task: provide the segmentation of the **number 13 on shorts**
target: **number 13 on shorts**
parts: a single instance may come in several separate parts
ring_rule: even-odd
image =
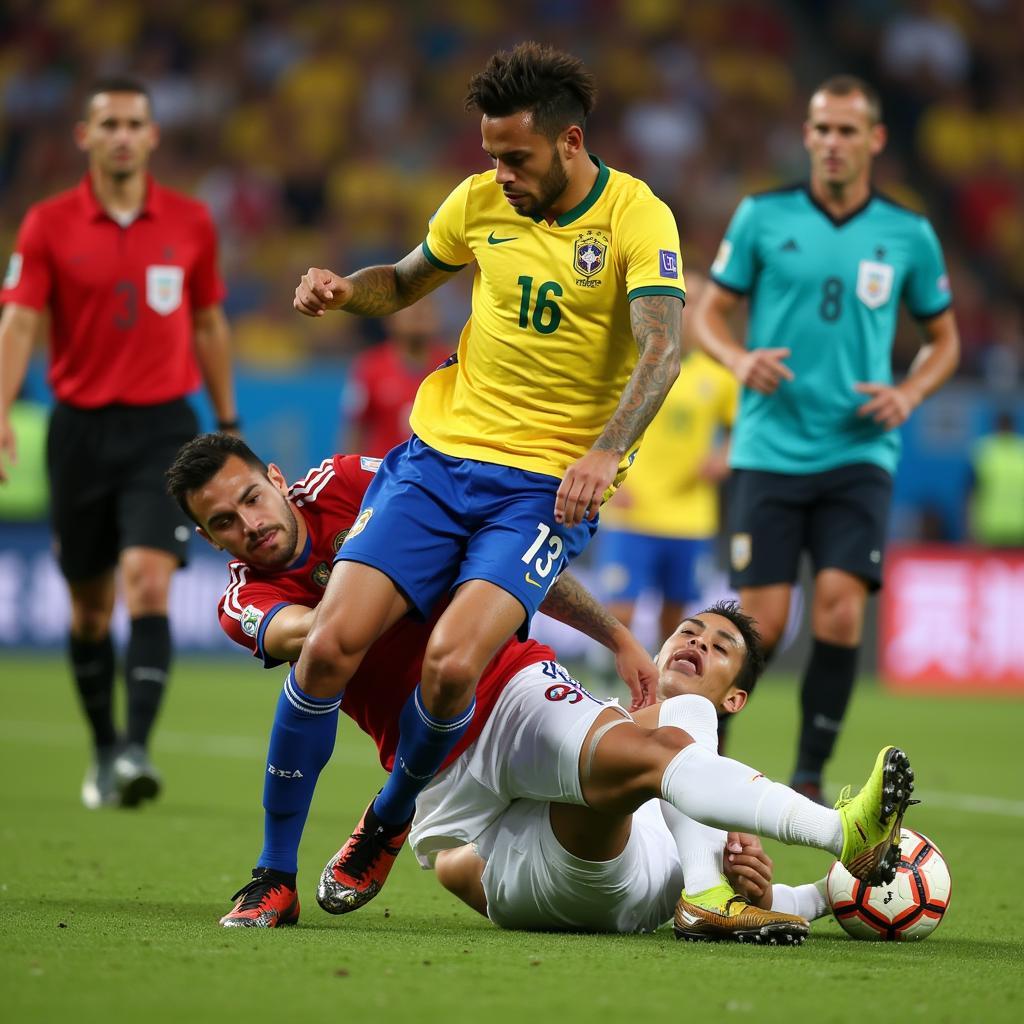
[[[537,523],[537,536],[521,557],[522,563],[530,567],[526,574],[526,581],[544,589],[553,570],[559,563],[563,552],[563,542],[560,536],[553,534],[550,526],[544,523]]]

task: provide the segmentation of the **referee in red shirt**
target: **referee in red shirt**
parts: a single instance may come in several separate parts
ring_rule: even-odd
[[[171,658],[167,597],[173,572],[185,561],[190,525],[165,491],[163,475],[181,444],[197,434],[197,422],[185,397],[204,380],[222,430],[238,430],[214,223],[203,205],[156,183],[146,169],[159,137],[145,87],[129,78],[99,80],[88,93],[84,119],[75,128],[76,143],[88,158],[88,172],[78,186],[31,206],[21,225],[0,296],[0,483],[17,452],[8,412],[24,381],[31,348],[48,314],[50,325],[49,381],[56,398],[47,440],[52,516],[59,561],[71,598],[70,661],[96,751],[82,786],[85,806],[133,805],[157,795],[161,782],[147,755],[148,740],[164,694]],[[127,729],[119,732],[113,720],[114,651],[109,630],[115,598],[115,573],[119,573],[131,626],[124,664],[127,689]]]

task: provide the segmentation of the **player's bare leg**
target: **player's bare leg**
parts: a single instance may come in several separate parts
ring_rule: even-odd
[[[385,632],[408,612],[410,604],[389,577],[374,567],[357,562],[340,561],[335,564],[295,669],[295,678],[304,693],[311,697],[323,699],[339,696],[358,668],[369,647]]]
[[[118,737],[113,718],[114,653],[110,633],[110,628],[116,593],[114,571],[86,580],[69,582],[70,606],[70,627],[69,650],[71,665],[81,705],[91,729],[94,753],[82,785],[82,802],[90,809],[117,805],[120,801],[114,774],[114,761],[118,752]]]
[[[486,866],[486,861],[478,855],[471,843],[457,848],[439,851],[435,861],[435,873],[439,882],[444,888],[481,915],[487,917],[487,902],[482,880],[483,872]]]
[[[435,626],[424,656],[421,684],[409,699],[400,717],[400,737],[390,778],[366,810],[355,831],[323,870],[317,894],[321,907],[331,913],[347,913],[364,905],[380,891],[408,834],[418,794],[435,774],[471,721],[475,710],[475,686],[490,660],[523,621],[525,612],[519,601],[493,583],[474,579],[461,586]]]

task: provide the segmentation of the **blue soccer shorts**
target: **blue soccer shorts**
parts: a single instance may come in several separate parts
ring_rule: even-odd
[[[701,581],[708,561],[713,555],[712,539],[675,538],[636,533],[604,527],[597,550],[597,561],[602,595],[606,601],[635,601],[643,591],[656,591],[666,601],[683,605],[698,599],[701,593]]]
[[[524,606],[528,624],[563,567],[584,549],[598,526],[595,519],[570,528],[554,521],[554,506],[559,478],[479,461],[446,456],[414,437],[387,454],[364,498],[360,514],[335,558],[371,565],[389,576],[423,617],[428,617],[440,598],[468,580],[485,579],[513,595]]]

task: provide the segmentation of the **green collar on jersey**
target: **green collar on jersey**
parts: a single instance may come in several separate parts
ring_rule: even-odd
[[[590,159],[598,169],[598,175],[590,191],[579,204],[555,219],[554,224],[560,227],[566,226],[577,220],[590,210],[602,195],[610,176],[610,170],[600,159],[593,154],[589,154]],[[535,216],[531,218],[537,223],[543,222],[545,218],[541,216]]]

